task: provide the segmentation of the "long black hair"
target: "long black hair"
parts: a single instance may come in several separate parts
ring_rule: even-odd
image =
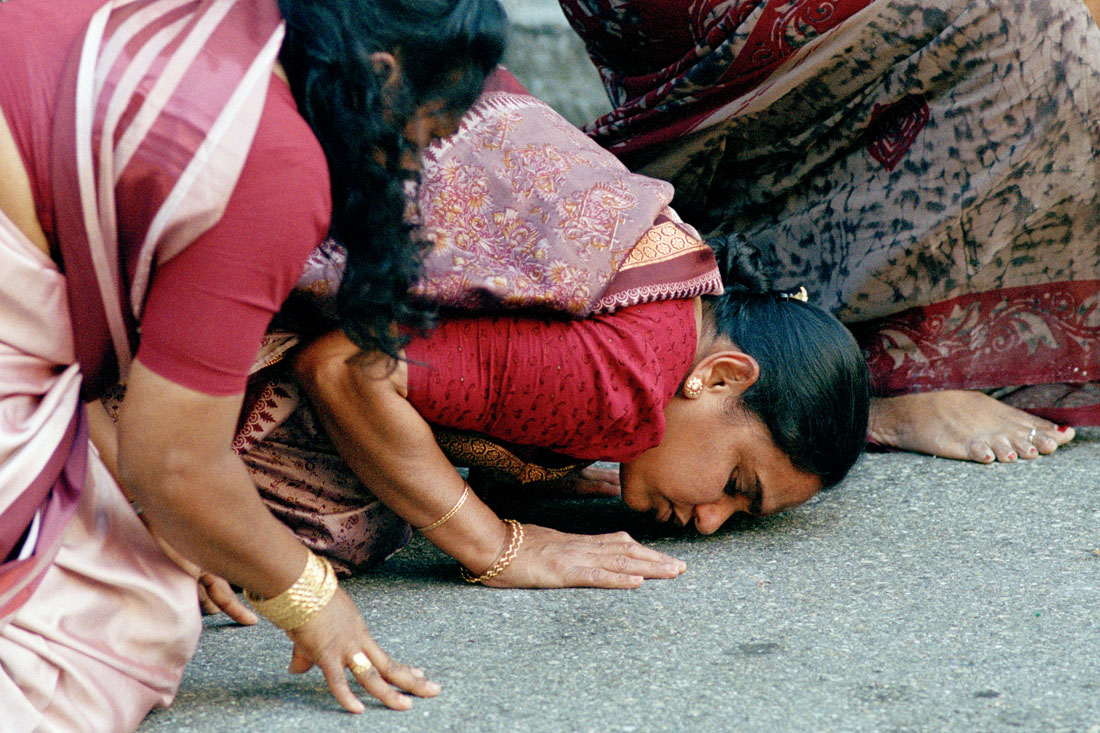
[[[417,175],[407,167],[407,159],[417,153],[402,132],[418,106],[436,102],[444,113],[458,118],[477,98],[486,76],[498,63],[505,45],[507,20],[498,0],[277,0],[287,27],[280,58],[301,114],[310,125],[324,151],[329,167],[333,204],[330,234],[347,248],[347,265],[337,298],[341,328],[362,348],[395,355],[403,342],[392,328],[395,324],[416,330],[430,326],[433,314],[429,306],[410,301],[409,290],[419,277],[426,244],[414,238],[409,210]],[[377,69],[370,55],[381,52],[393,54],[399,60],[401,84],[386,86],[390,69]]]
[[[856,462],[865,446],[871,392],[868,366],[852,334],[834,316],[817,307],[772,289],[771,283],[759,268],[759,254],[740,234],[707,241],[714,248],[727,286],[724,295],[705,299],[705,306],[713,315],[717,331],[755,359],[760,367],[759,379],[740,396],[740,403],[764,423],[777,445],[796,468],[818,476],[825,489],[839,483]]]

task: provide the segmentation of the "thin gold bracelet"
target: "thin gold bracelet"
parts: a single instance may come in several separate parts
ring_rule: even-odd
[[[338,584],[332,565],[328,560],[310,552],[306,565],[298,579],[285,591],[269,599],[260,599],[246,590],[244,594],[246,599],[257,613],[266,618],[277,627],[287,631],[295,629],[304,624],[318,613],[329,603],[336,591]]]
[[[510,528],[510,540],[506,549],[497,559],[490,568],[478,577],[464,567],[461,572],[463,579],[470,583],[483,583],[495,577],[505,570],[515,558],[524,538],[524,529],[521,523],[513,519],[506,519],[502,521]]]
[[[463,505],[467,498],[470,491],[470,487],[468,483],[464,481],[464,489],[459,499],[451,509],[436,521],[426,526],[417,528],[420,532],[425,533],[435,529],[441,526],[454,516]]]

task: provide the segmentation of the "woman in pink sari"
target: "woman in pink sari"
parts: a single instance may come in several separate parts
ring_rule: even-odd
[[[358,329],[385,350],[391,322],[418,324],[421,313],[407,304],[400,284],[418,271],[418,249],[403,222],[406,160],[469,105],[502,50],[504,15],[495,1],[346,3],[297,0],[11,0],[0,5],[0,271],[0,609],[0,728],[19,730],[132,730],[152,706],[169,704],[198,638],[199,613],[190,561],[247,587],[256,610],[287,631],[294,644],[292,672],[319,666],[338,701],[353,713],[364,709],[344,678],[349,667],[359,684],[392,708],[408,708],[410,697],[439,691],[418,671],[393,661],[373,642],[355,605],[339,588],[332,570],[265,509],[232,445],[248,372],[269,322],[297,279],[304,259],[329,231],[367,220],[376,225],[351,239]],[[129,383],[115,428],[96,400],[122,377]],[[426,57],[397,59],[398,48],[417,48]],[[442,74],[438,56],[454,62]],[[185,557],[179,566],[165,552]]]
[[[1100,247],[1094,231],[1100,215],[1100,123],[1093,112],[1100,83],[1100,33],[1083,0],[912,3],[895,0],[702,0],[696,3],[560,0],[598,68],[615,109],[586,127],[587,133],[637,171],[673,182],[679,212],[706,233],[742,233],[762,250],[780,286],[804,283],[813,298],[850,325],[864,347],[876,388],[870,437],[880,444],[962,459],[1011,461],[1051,452],[1074,435],[1069,425],[1100,425]]]

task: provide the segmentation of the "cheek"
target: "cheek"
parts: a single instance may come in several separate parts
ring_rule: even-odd
[[[644,478],[644,463],[639,459],[622,464],[620,468],[620,477],[621,497],[624,503],[631,509],[637,511],[646,511],[650,509],[651,502]]]

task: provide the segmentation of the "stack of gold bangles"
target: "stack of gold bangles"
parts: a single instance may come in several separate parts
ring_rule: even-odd
[[[289,631],[297,628],[311,619],[327,605],[335,593],[338,585],[334,569],[328,560],[310,552],[306,565],[298,579],[285,591],[269,599],[260,599],[247,591],[243,594],[255,611],[266,618],[277,627]]]
[[[515,558],[523,541],[524,535],[523,525],[515,519],[504,519],[504,523],[508,526],[510,533],[509,543],[506,548],[490,567],[481,576],[476,576],[464,567],[461,572],[463,578],[470,583],[483,583],[495,577],[505,570]]]
[[[476,576],[465,568],[462,569],[462,578],[471,583],[483,583],[495,577],[505,570],[515,558],[523,541],[524,533],[522,524],[512,519],[503,520],[509,531],[509,541],[504,551],[499,555],[491,566],[481,576]],[[462,494],[452,508],[431,524],[416,528],[423,533],[427,533],[441,526],[453,517],[465,503],[470,492],[470,485],[464,481],[464,488]]]

